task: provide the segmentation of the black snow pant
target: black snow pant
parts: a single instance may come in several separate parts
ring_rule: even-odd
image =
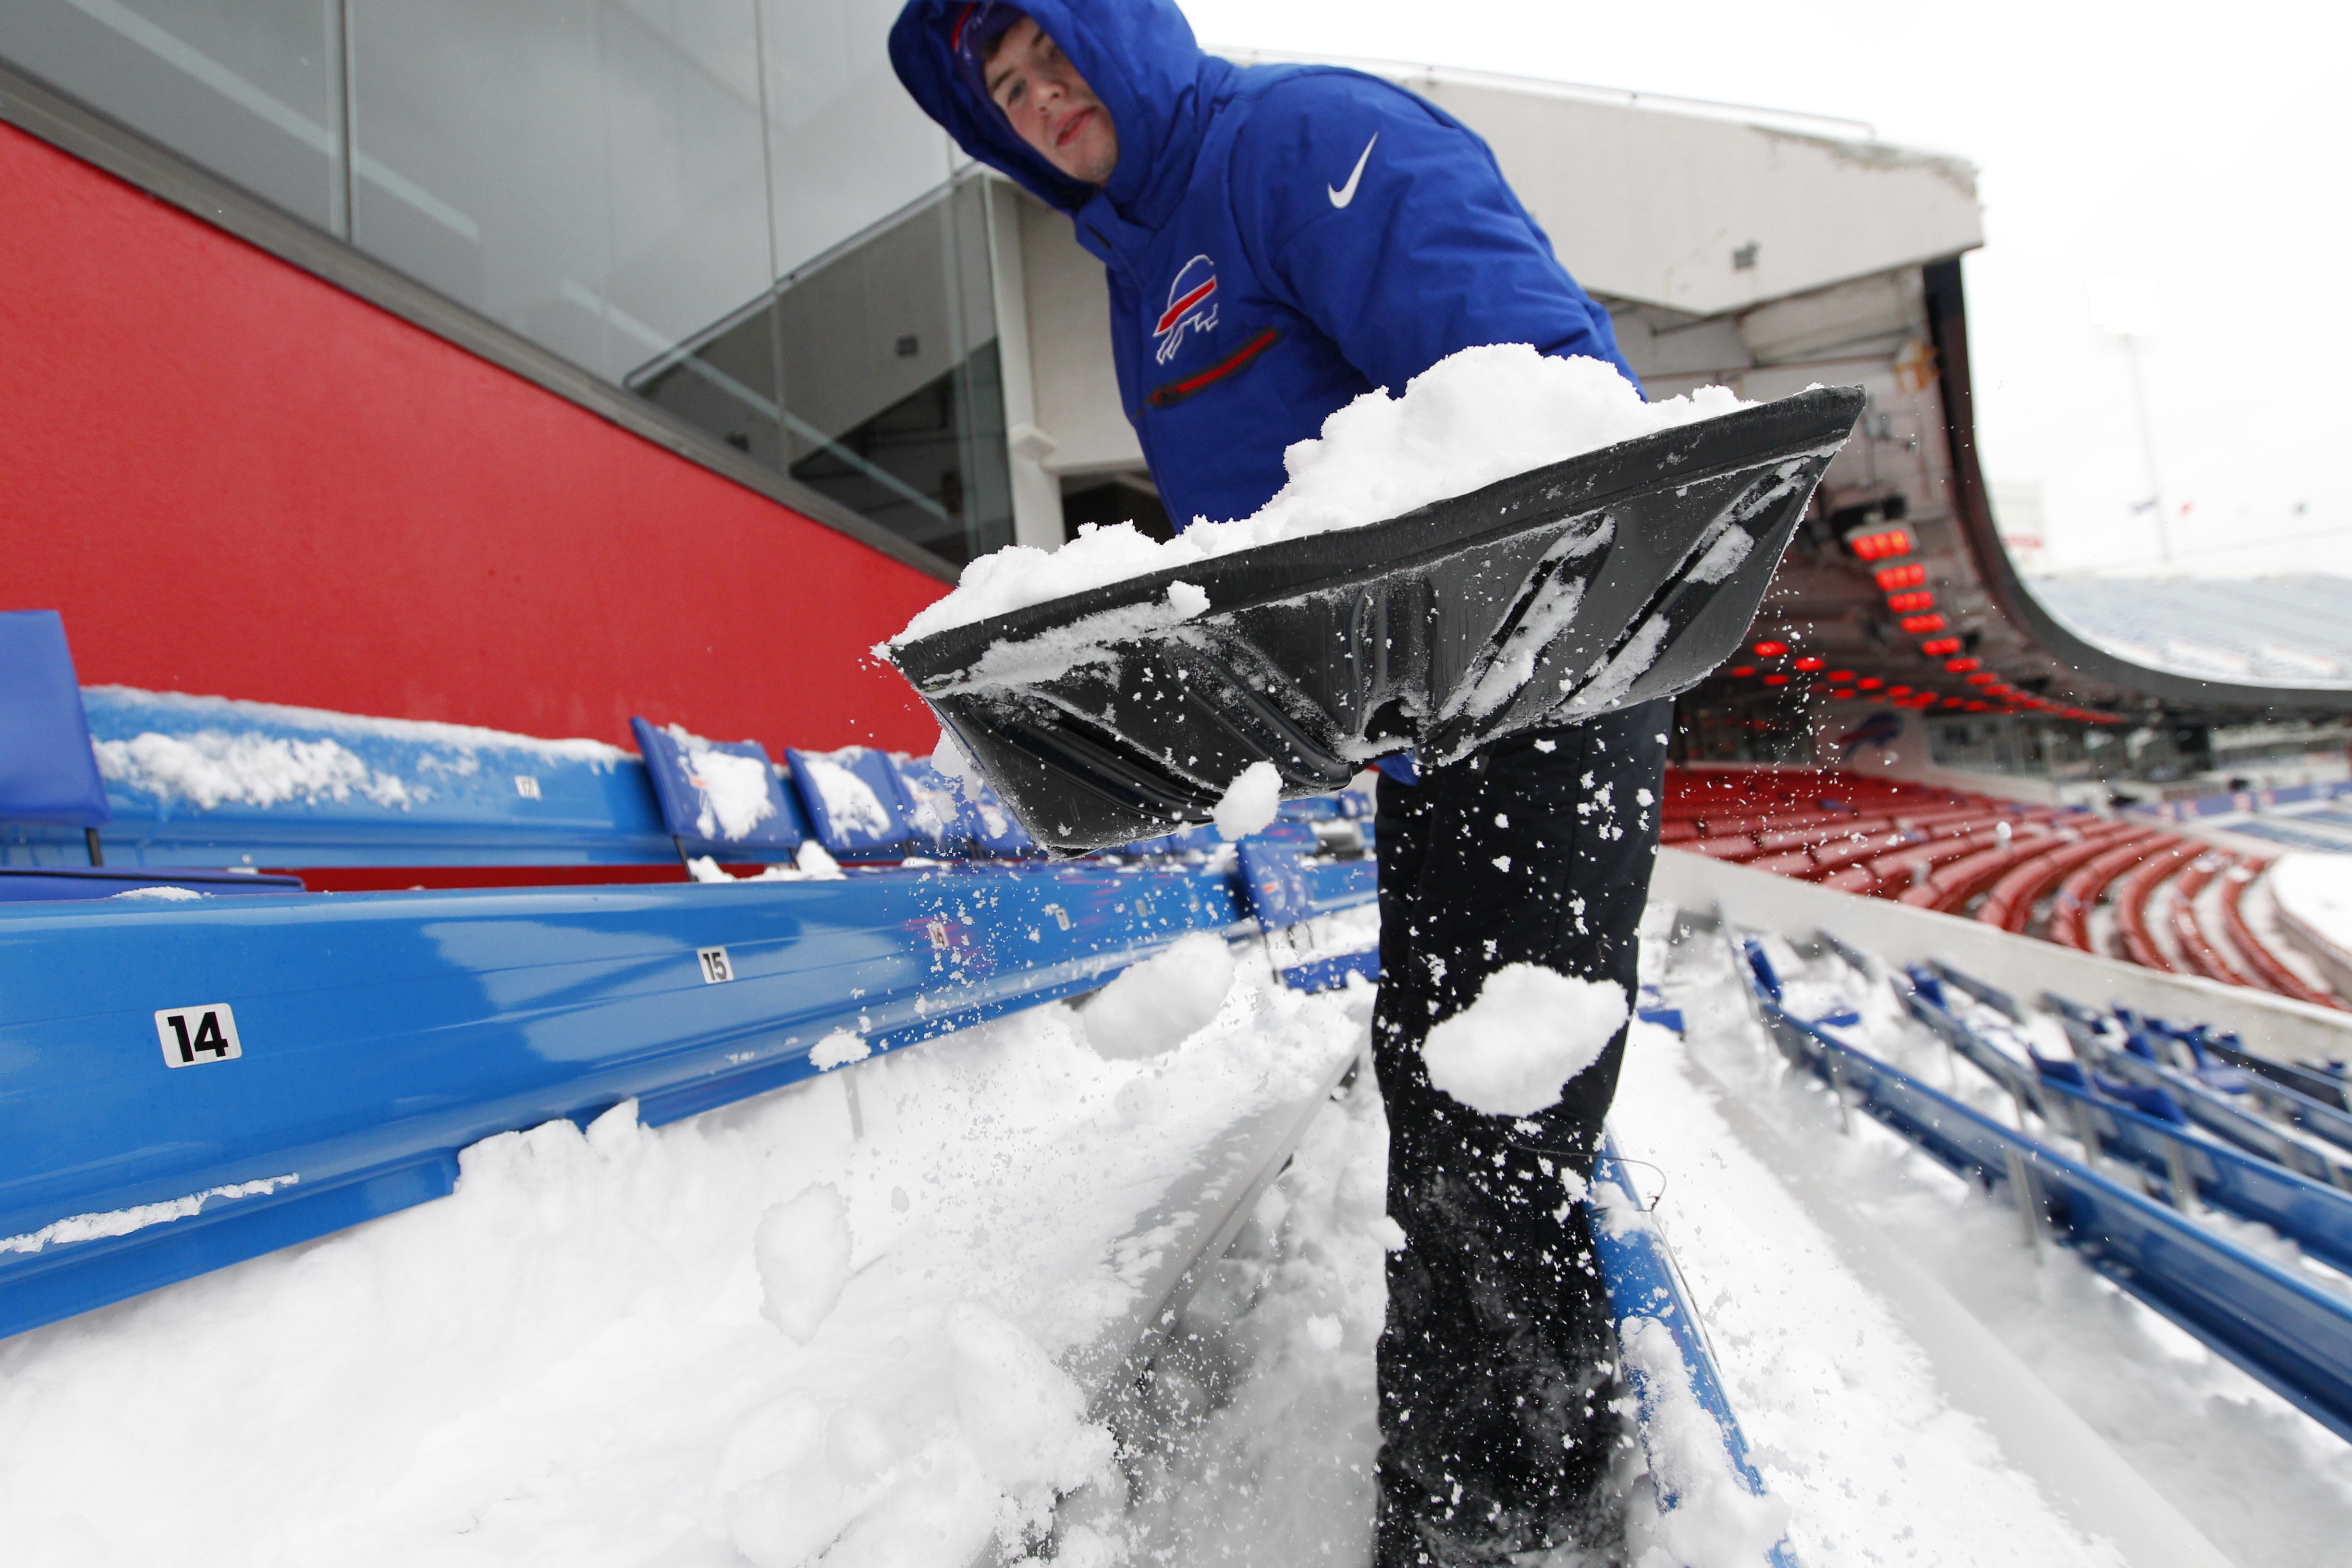
[[[1374,1024],[1375,1061],[1391,1131],[1387,1208],[1405,1237],[1388,1262],[1389,1313],[1378,1356],[1381,1430],[1376,1568],[1508,1563],[1517,1554],[1573,1546],[1610,1556],[1622,1528],[1603,1487],[1620,1436],[1610,1313],[1581,1205],[1570,1200],[1559,1167],[1589,1178],[1623,1056],[1622,1030],[1551,1109],[1527,1120],[1478,1114],[1430,1086],[1419,1049],[1430,1026],[1474,1003],[1487,974],[1523,962],[1636,989],[1640,920],[1654,854],[1669,702],[1660,700],[1570,728],[1508,737],[1451,766],[1423,770],[1418,787],[1381,781],[1378,815],[1381,981]]]

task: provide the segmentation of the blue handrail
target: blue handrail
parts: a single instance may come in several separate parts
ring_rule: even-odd
[[[1635,1319],[1651,1319],[1664,1327],[1675,1344],[1688,1390],[1721,1429],[1726,1461],[1750,1496],[1767,1495],[1687,1297],[1662,1236],[1648,1217],[1647,1208],[1611,1135],[1604,1134],[1603,1149],[1595,1167],[1589,1206],[1596,1258],[1610,1294],[1612,1313],[1622,1338]],[[1629,1365],[1628,1373],[1641,1407],[1643,1438],[1646,1444],[1664,1392],[1648,1387],[1644,1372]],[[1783,1538],[1767,1555],[1774,1568],[1800,1568],[1794,1548]],[[1679,1500],[1661,1493],[1660,1507],[1671,1510]]]
[[[2019,1131],[1992,1120],[1785,1011],[1743,963],[1751,1006],[1782,1053],[1951,1168],[1990,1185],[2007,1184],[2035,1227],[2080,1250],[2086,1261],[2137,1298],[2341,1436],[2352,1440],[2352,1301],[2327,1292]]]

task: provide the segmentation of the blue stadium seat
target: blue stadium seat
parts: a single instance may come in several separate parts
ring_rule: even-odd
[[[103,862],[96,827],[110,820],[111,813],[91,745],[88,722],[60,616],[47,609],[0,613],[0,669],[7,673],[0,687],[0,821],[83,827],[93,866]]]
[[[1307,923],[1319,912],[1315,879],[1306,857],[1313,848],[1311,829],[1305,852],[1291,836],[1274,832],[1243,838],[1236,847],[1244,900],[1266,938],[1268,956],[1285,984],[1294,990],[1316,992],[1344,986],[1352,974],[1373,982],[1379,975],[1378,948],[1334,953],[1317,952]]]
[[[1031,857],[1040,853],[1038,846],[1013,816],[985,780],[954,780],[942,773],[928,759],[899,756],[893,759],[902,786],[911,804],[909,821],[917,838],[942,856],[986,855],[1008,858]]]
[[[1256,837],[1241,840],[1238,857],[1250,909],[1265,931],[1285,930],[1308,920],[1314,912],[1312,894],[1306,879],[1300,855],[1295,846]]]
[[[898,858],[914,837],[913,805],[887,753],[871,748],[853,746],[828,752],[787,749],[788,764],[815,838],[835,857],[867,859]]]
[[[658,728],[641,716],[630,721],[666,825],[684,858],[695,846],[711,852],[791,852],[807,837],[807,827],[792,796],[782,787],[763,748],[757,742],[713,742],[685,735],[681,730]],[[765,808],[751,821],[730,831],[707,773],[712,758],[738,759],[755,763],[765,791]]]

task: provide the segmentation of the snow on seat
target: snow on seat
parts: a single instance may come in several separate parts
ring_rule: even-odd
[[[2242,898],[2254,881],[2276,863],[2250,858],[2243,865],[2226,874],[2219,905],[2221,926],[2233,947],[2251,967],[2260,986],[2273,994],[2339,1010],[2345,1006],[2336,996],[2307,983],[2254,931],[2244,914]]]
[[[2136,837],[2140,830],[2125,824],[2094,824],[2075,837],[2050,846],[2038,847],[2034,855],[2006,870],[1992,885],[1974,918],[2012,932],[2022,932],[2031,920],[2034,907],[2056,889],[2068,873],[2114,846],[2121,839]]]
[[[1898,895],[1898,901],[1946,912],[1957,911],[1992,885],[2004,871],[2021,860],[2037,855],[2052,837],[2052,830],[2038,825],[2026,825],[2005,836],[1996,827],[1989,832],[1990,842],[1940,866]],[[1962,842],[1978,844],[1989,835],[1979,832]]]
[[[317,890],[359,890],[669,879],[677,853],[637,754],[598,740],[539,738],[467,725],[355,715],[237,700],[100,686],[82,689],[93,747],[113,816],[105,838],[111,858],[152,866],[286,868]],[[84,861],[80,830],[29,829],[9,858],[43,865]]]
[[[1890,889],[1888,897],[1926,885],[1930,873],[1936,868],[2000,844],[2003,836],[1996,826],[1987,825],[1965,834],[1934,837],[1870,861],[1869,866],[1883,889]]]
[[[898,858],[916,835],[911,820],[913,805],[888,754],[873,748],[852,746],[827,752],[787,749],[787,761],[815,838],[835,857],[867,859]]]
[[[2207,924],[2200,905],[2207,889],[2238,864],[2240,857],[2224,850],[2210,850],[2185,867],[2172,883],[2169,926],[2183,960],[2195,973],[2229,984],[2255,987],[2256,982],[2229,953],[2226,939]]]
[[[2183,840],[2157,850],[2114,884],[2116,931],[2126,957],[2144,967],[2172,973],[2181,968],[2158,944],[2148,926],[2147,912],[2160,888],[2185,864],[2205,852],[2208,847],[2200,840]]]
[[[1821,946],[1894,979],[1906,1013],[1944,1038],[1955,1057],[1948,1088],[1931,1087],[1917,1072],[1927,1065],[1898,1033],[1864,1024],[1848,1035],[1800,1015],[1787,998],[1819,995],[1819,981],[1775,975],[1758,939],[1721,922],[1753,1015],[1786,1058],[1826,1081],[1842,1118],[1866,1112],[1948,1165],[2007,1193],[2032,1248],[2053,1241],[2079,1247],[2085,1262],[2337,1433],[2352,1439],[2352,1300],[2290,1249],[2340,1269],[2352,1265],[2352,1198],[2327,1183],[2245,1154],[2170,1115],[2147,1088],[2166,1089],[2171,1110],[2200,1121],[2182,1096],[2216,1098],[2131,1077],[2119,1053],[2068,1060],[2036,1048],[2032,1034],[1950,994],[1941,983],[1957,979],[1945,965],[1914,966],[1906,975],[1822,933]],[[1958,1059],[1982,1069],[1997,1086],[1992,1095],[1963,1084]],[[2269,1226],[2274,1237],[2247,1237],[2245,1220]],[[2014,1099],[2015,1115],[1991,1113],[1996,1097]],[[2208,1204],[2230,1217],[2218,1225],[2204,1213]]]
[[[950,779],[927,759],[896,755],[892,759],[901,785],[911,804],[909,821],[917,837],[934,853],[950,857],[989,856],[1005,858],[1033,857],[1040,853],[1038,846],[1013,816],[984,779]]]
[[[1852,836],[1819,846],[1811,851],[1816,879],[1853,890],[1851,881],[1832,884],[1832,879],[1848,868],[1862,868],[1904,847],[1919,843],[1922,836],[1906,829],[1892,828]],[[1876,875],[1864,869],[1862,886],[1864,889],[1876,886]]]
[[[1883,816],[1861,816],[1843,812],[1820,815],[1816,819],[1800,826],[1786,826],[1755,836],[1759,850],[1767,854],[1813,847],[1893,827],[1892,818]]]
[[[2181,842],[2178,835],[2153,830],[2108,849],[2071,872],[2061,885],[2053,900],[2048,931],[2050,940],[2084,952],[2092,951],[2088,931],[2089,914],[2101,901],[2107,888],[2144,860]]]
[[[715,742],[692,735],[675,724],[662,729],[641,716],[630,721],[666,825],[684,858],[694,847],[708,852],[780,851],[788,855],[803,842],[807,832],[797,807],[783,790],[764,748],[758,742]]]

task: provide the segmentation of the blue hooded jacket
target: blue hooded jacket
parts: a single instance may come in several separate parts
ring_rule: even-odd
[[[1466,346],[1524,342],[1550,355],[1591,355],[1625,367],[1608,316],[1570,278],[1478,136],[1415,94],[1362,73],[1328,67],[1241,67],[1202,53],[1173,0],[1026,0],[1021,6],[1057,44],[1105,104],[1120,150],[1111,179],[1099,189],[1068,178],[1027,147],[958,62],[950,39],[970,0],[909,0],[889,35],[891,61],[911,96],[971,154],[1074,217],[1080,244],[1107,266],[1118,387],[1163,500],[1175,524],[1249,516],[1285,483],[1284,449],[1318,433],[1329,414],[1376,386],[1396,392],[1437,361]]]

